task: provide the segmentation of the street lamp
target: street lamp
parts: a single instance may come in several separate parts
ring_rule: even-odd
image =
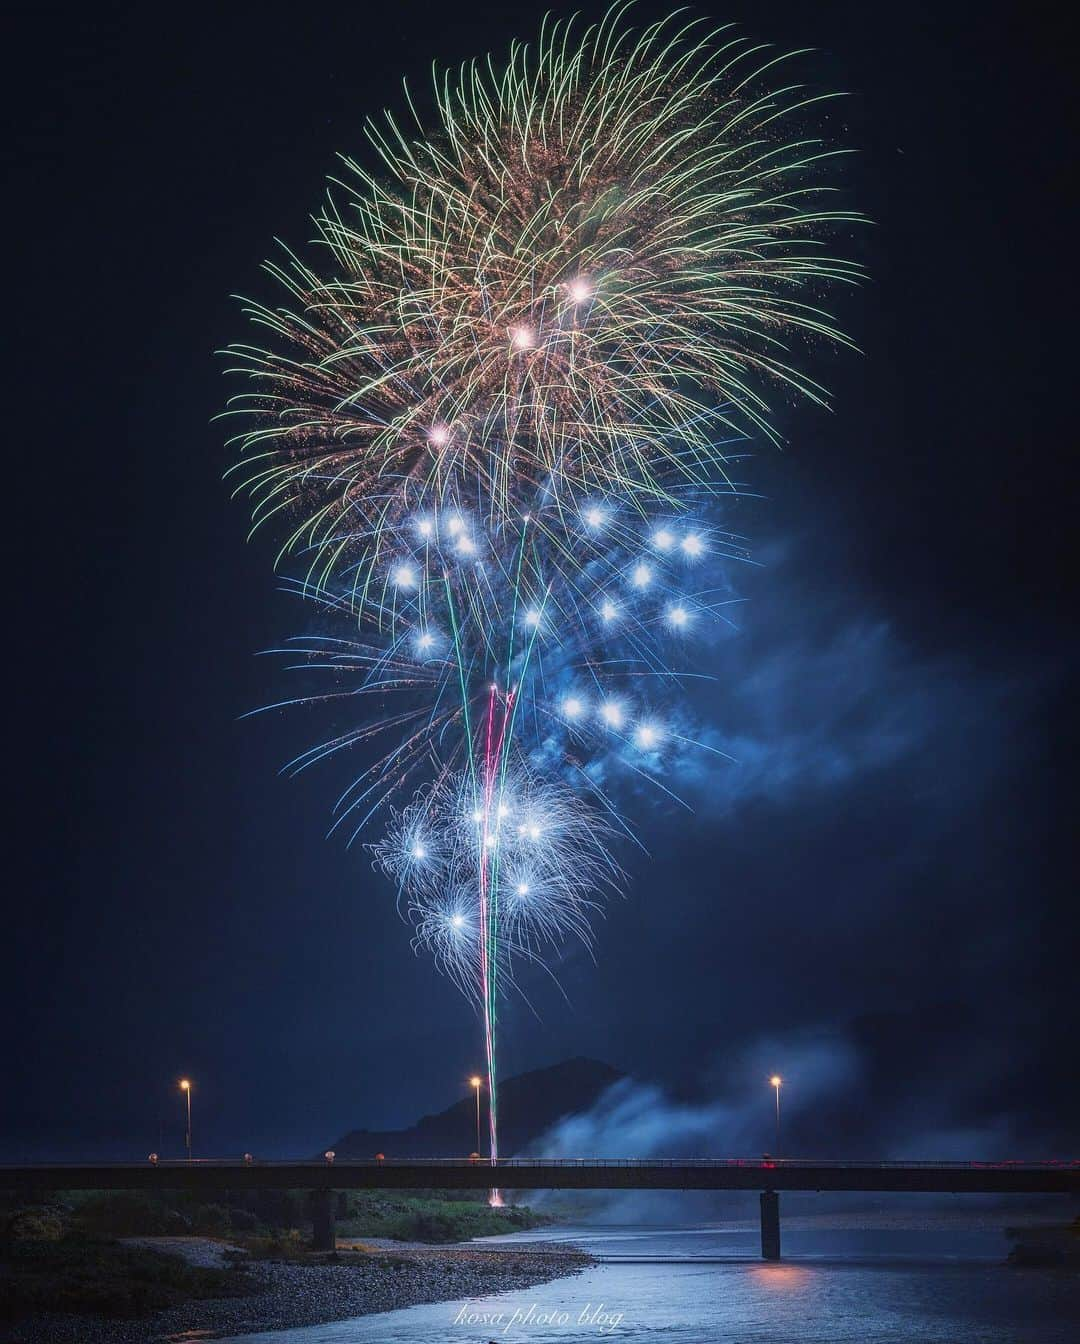
[[[768,1082],[775,1090],[775,1151],[778,1156],[780,1149],[780,1090],[783,1079],[778,1075],[773,1075]]]
[[[187,1158],[190,1163],[192,1159],[192,1140],[191,1117],[191,1082],[186,1078],[179,1081],[179,1086],[186,1098],[186,1109],[187,1117],[186,1140]]]
[[[480,1092],[482,1085],[482,1079],[478,1076],[472,1076],[469,1081],[475,1092],[476,1118],[476,1152],[480,1154],[481,1134],[480,1103]]]

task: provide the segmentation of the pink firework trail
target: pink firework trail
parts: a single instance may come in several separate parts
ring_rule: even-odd
[[[489,1154],[493,1165],[498,1157],[497,1114],[497,1087],[495,1053],[496,983],[497,950],[494,945],[498,935],[498,889],[497,882],[499,815],[500,805],[496,800],[496,791],[514,696],[512,689],[503,699],[501,721],[496,735],[495,722],[500,703],[498,688],[493,682],[488,697],[482,770],[483,788],[482,851],[479,869],[479,952],[489,1104],[488,1110]],[[490,1196],[491,1205],[502,1205],[499,1190],[492,1189]]]

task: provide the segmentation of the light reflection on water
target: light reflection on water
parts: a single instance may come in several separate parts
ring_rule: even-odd
[[[759,1264],[747,1268],[751,1279],[759,1283],[769,1292],[782,1292],[802,1290],[806,1288],[812,1271],[807,1267],[781,1264]]]
[[[331,1324],[243,1337],[245,1344],[483,1344],[494,1341],[564,1344],[613,1339],[658,1344],[769,1344],[1074,1344],[1080,1334],[1080,1281],[1076,1276],[1048,1270],[1015,1270],[1002,1265],[1006,1245],[1000,1232],[865,1230],[791,1232],[784,1237],[785,1263],[770,1265],[758,1260],[756,1232],[748,1228],[586,1228],[491,1239],[500,1243],[570,1241],[610,1260],[580,1275],[522,1291],[401,1310]]]

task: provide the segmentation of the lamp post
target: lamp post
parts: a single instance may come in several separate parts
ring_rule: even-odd
[[[780,1090],[783,1079],[778,1075],[774,1075],[769,1080],[770,1084],[775,1090],[775,1153],[779,1156],[780,1144]]]
[[[186,1139],[187,1160],[191,1162],[192,1158],[191,1100],[191,1082],[187,1078],[180,1080],[179,1086],[186,1098],[186,1114],[187,1118]]]
[[[478,1076],[473,1075],[469,1081],[475,1092],[476,1126],[476,1152],[480,1154],[481,1134],[480,1101],[480,1092],[482,1084],[482,1079]]]

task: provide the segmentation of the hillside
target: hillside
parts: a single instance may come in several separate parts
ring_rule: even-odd
[[[504,1080],[499,1087],[500,1153],[509,1157],[527,1146],[561,1118],[590,1109],[604,1090],[624,1076],[619,1071],[602,1062],[578,1057],[547,1068],[530,1071]],[[369,1158],[380,1152],[392,1158],[446,1157],[469,1154],[475,1147],[475,1106],[472,1096],[466,1096],[440,1113],[424,1116],[408,1129],[387,1131],[353,1130],[329,1145],[340,1158]]]

